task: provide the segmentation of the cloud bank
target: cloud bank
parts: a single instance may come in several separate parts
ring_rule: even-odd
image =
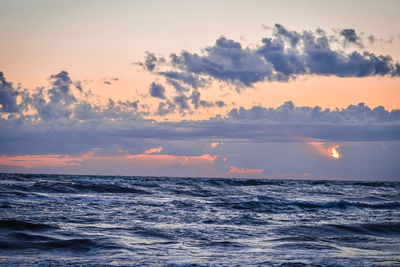
[[[389,111],[382,107],[371,108],[362,103],[342,109],[323,109],[319,107],[296,107],[294,103],[287,102],[277,108],[267,108],[259,106],[231,109],[226,116],[219,116],[206,120],[194,121],[160,122],[145,118],[145,113],[140,110],[137,101],[114,101],[110,99],[105,106],[88,101],[90,94],[72,80],[66,71],[51,76],[49,87],[40,87],[33,91],[16,88],[1,75],[1,83],[0,154],[9,154],[16,155],[85,153],[94,149],[100,149],[105,153],[121,150],[128,150],[133,153],[141,153],[147,149],[162,146],[168,151],[166,144],[181,141],[205,142],[205,146],[211,142],[287,142],[308,142],[313,141],[334,142],[357,141],[400,141],[400,110]],[[161,101],[158,112],[173,112],[176,104],[181,109],[186,109],[189,101],[196,105],[207,105],[194,95],[189,98],[179,97],[163,106]]]

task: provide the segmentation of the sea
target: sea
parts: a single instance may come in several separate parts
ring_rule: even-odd
[[[0,266],[400,266],[400,182],[322,181],[259,179],[96,176],[28,174],[0,174]]]

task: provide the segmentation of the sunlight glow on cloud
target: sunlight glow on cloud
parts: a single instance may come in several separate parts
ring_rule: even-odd
[[[82,165],[88,162],[95,162],[99,164],[126,164],[138,166],[157,167],[161,167],[177,165],[184,166],[194,166],[207,165],[211,168],[217,156],[212,156],[208,154],[204,154],[200,156],[187,156],[165,155],[142,154],[132,155],[127,154],[125,155],[97,155],[92,152],[83,155],[74,157],[67,155],[32,155],[10,156],[4,155],[0,156],[0,165],[21,167],[29,169],[40,167],[56,167],[77,166]]]
[[[84,158],[76,157],[72,157],[68,155],[30,155],[10,156],[2,155],[0,158],[0,165],[4,165],[21,167],[25,168],[50,167],[56,167],[75,166],[80,165]]]
[[[341,147],[337,145],[338,146],[334,146],[329,148],[330,152],[332,158],[336,159],[340,159],[341,158],[341,154],[337,151],[337,148]]]
[[[214,148],[218,146],[223,144],[223,142],[212,142],[209,144],[211,148]]]
[[[146,154],[160,153],[163,149],[163,148],[164,147],[160,146],[155,148],[151,148],[149,149],[144,151],[143,153]]]
[[[327,143],[321,142],[308,142],[307,144],[311,146],[314,151],[319,154],[330,158],[336,159],[340,159],[342,156],[338,150],[337,149],[342,146],[338,145],[331,145]]]
[[[127,155],[121,158],[131,160],[133,164],[141,164],[151,166],[158,166],[177,165],[175,164],[183,165],[187,165],[194,164],[194,165],[202,163],[213,163],[217,156],[213,156],[206,154],[199,156],[187,156],[165,155],[141,154],[136,155]],[[103,155],[98,157],[104,157]]]

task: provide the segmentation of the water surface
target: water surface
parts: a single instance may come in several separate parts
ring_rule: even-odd
[[[299,181],[283,180],[199,178],[172,178],[52,175],[0,174],[0,265],[38,266],[57,265],[177,266],[259,265],[272,266],[389,266],[400,265],[400,183],[390,182]]]

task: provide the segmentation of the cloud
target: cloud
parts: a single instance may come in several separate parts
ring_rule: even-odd
[[[159,72],[158,74],[167,78],[171,80],[175,80],[180,81],[186,84],[191,86],[196,89],[205,85],[207,80],[203,79],[202,79],[195,75],[189,73],[183,72],[171,71],[168,71],[164,72]]]
[[[214,148],[218,146],[223,144],[223,142],[212,142],[209,144],[211,148]]]
[[[16,99],[17,99],[18,93],[13,87],[12,83],[7,82],[4,76],[3,72],[0,72],[0,111],[2,112],[13,113],[18,111],[18,107]]]
[[[29,169],[31,168],[46,167],[56,167],[75,166],[79,165],[82,159],[77,157],[72,157],[68,155],[32,155],[12,156],[0,155],[0,165],[13,166],[21,167]]]
[[[15,114],[13,115],[14,121],[25,120],[40,122],[47,121],[52,121],[52,123],[63,121],[87,120],[100,119],[114,119],[121,116],[130,117],[135,117],[138,113],[138,100],[132,101],[128,100],[116,102],[110,99],[106,105],[102,105],[91,101],[95,96],[89,91],[84,91],[81,81],[72,81],[68,72],[62,71],[54,75],[51,75],[49,79],[49,85],[45,87],[40,87],[31,90],[18,88],[12,88],[12,84],[7,82],[2,73],[1,74],[2,89],[1,94],[7,95],[2,97],[8,104],[4,103],[2,113],[10,112],[12,109]],[[10,95],[16,98],[10,100]],[[18,105],[16,104],[19,97]],[[3,109],[6,105],[6,110]]]
[[[301,34],[300,34],[295,31],[290,31],[288,30],[283,26],[279,24],[275,24],[274,30],[276,38],[284,37],[285,38],[289,39],[291,47],[295,48],[301,39]]]
[[[177,96],[174,99],[174,101],[178,106],[181,111],[189,109],[189,106],[187,102],[188,98],[185,95],[181,94]]]
[[[151,148],[149,149],[144,151],[143,153],[146,154],[160,153],[163,149],[163,148],[164,147],[160,146],[155,148]]]
[[[118,82],[119,80],[119,78],[118,77],[114,77],[109,79],[105,79],[104,78],[103,83],[107,85],[112,85],[114,81],[115,82]]]
[[[233,165],[230,165],[229,168],[228,174],[242,176],[254,176],[261,175],[264,171],[264,169],[249,169],[241,167],[237,167]]]
[[[320,142],[308,142],[307,144],[317,153],[326,157],[332,158],[335,159],[339,159],[341,156],[340,152],[337,150],[342,146],[340,145],[333,145],[328,143]]]
[[[367,38],[370,44],[373,44],[377,41],[376,40],[375,36],[371,35],[370,34]]]
[[[227,105],[223,102],[224,101],[219,100],[214,103],[219,107],[223,107]]]
[[[355,30],[353,29],[343,29],[340,31],[340,35],[344,37],[346,42],[349,43],[358,44],[356,45],[361,45],[360,40],[360,39],[357,35]]]
[[[216,101],[215,104],[212,102],[199,99],[201,95],[197,90],[193,90],[189,96],[185,95],[181,90],[178,94],[170,99],[166,99],[164,96],[165,101],[159,103],[158,108],[156,115],[163,116],[173,113],[177,110],[184,114],[185,111],[191,111],[191,108],[189,104],[189,100],[195,110],[201,107],[206,108],[215,106],[216,104],[219,108],[225,106],[225,103],[222,101]]]
[[[88,111],[96,108],[94,106],[84,101],[78,101],[78,100],[75,94],[77,93],[81,95],[86,94],[83,91],[80,81],[72,81],[67,71],[62,71],[58,73],[50,76],[48,87],[39,87],[34,90],[20,89],[13,94],[19,96],[21,100],[17,110],[20,118],[25,117],[32,119],[49,121],[63,119],[70,119],[74,116],[77,116],[85,110]],[[30,114],[28,115],[21,115],[25,112]],[[80,113],[78,108],[82,108]]]
[[[91,152],[72,157],[67,155],[44,155],[0,156],[0,167],[20,167],[19,171],[37,172],[42,172],[42,170],[54,170],[58,171],[67,170],[74,172],[85,173],[89,171],[89,173],[129,175],[149,175],[149,170],[154,175],[166,176],[166,174],[176,176],[189,176],[195,172],[199,176],[212,176],[215,172],[214,160],[218,157],[205,154],[198,156],[186,156],[142,154],[106,155],[98,155]]]
[[[271,64],[265,61],[254,51],[250,49],[243,49],[240,43],[228,39],[224,37],[220,37],[213,46],[205,48],[206,55],[202,56],[184,51],[179,55],[172,54],[171,59],[171,64],[182,71],[194,75],[206,75],[212,78],[223,81],[227,81],[234,84],[239,82],[241,84],[248,86],[256,82],[263,80],[264,77],[272,75],[273,70]]]
[[[400,65],[388,55],[379,55],[366,51],[361,52],[356,50],[349,53],[334,47],[339,40],[335,37],[327,35],[323,30],[297,32],[288,30],[280,24],[275,24],[272,37],[263,38],[260,44],[253,48],[243,47],[240,43],[222,36],[216,40],[214,45],[206,47],[201,54],[193,53],[186,51],[171,54],[169,61],[162,61],[167,68],[166,70],[157,72],[157,74],[168,79],[185,83],[195,89],[210,84],[204,81],[216,80],[226,82],[240,88],[251,86],[255,83],[267,81],[288,81],[296,78],[301,75],[311,75],[349,77],[381,76],[385,75],[400,76]],[[354,29],[342,29],[339,34],[347,44],[355,44],[362,48],[361,39]],[[183,89],[173,84],[178,91]],[[157,62],[156,58],[151,62]]]
[[[0,170],[10,172],[64,173],[138,175],[182,176],[295,178],[297,174],[309,173],[311,178],[398,179],[399,175],[398,167],[400,143],[400,110],[387,110],[383,107],[371,108],[364,104],[353,105],[340,109],[324,109],[320,107],[296,106],[292,101],[275,108],[255,106],[249,108],[239,107],[231,110],[225,115],[205,120],[157,121],[145,118],[138,100],[114,101],[110,99],[105,105],[91,101],[92,95],[83,88],[78,88],[67,72],[60,72],[50,77],[48,86],[27,90],[19,87],[15,88],[17,111],[13,113],[0,110]],[[179,108],[179,101],[160,100],[163,112],[175,112]],[[328,155],[330,147],[335,147],[342,156],[341,160],[332,160]],[[193,99],[185,95],[188,105],[194,99],[198,106],[202,105],[200,95],[195,93]],[[281,175],[290,172],[290,177]],[[53,117],[51,113],[61,115]],[[219,147],[216,143],[225,144]]]
[[[162,99],[166,99],[165,94],[165,87],[160,84],[153,82],[150,87],[150,95],[154,97]]]
[[[277,108],[266,108],[259,106],[255,106],[249,109],[241,108],[232,109],[229,113],[229,117],[239,120],[264,120],[270,122],[292,123],[307,124],[313,125],[319,123],[337,125],[371,125],[380,124],[384,125],[391,124],[398,125],[400,122],[400,110],[393,110],[390,112],[381,106],[372,109],[363,103],[359,103],[358,105],[350,105],[346,108],[342,109],[323,109],[318,106],[312,107],[296,107],[294,103],[289,100]]]
[[[145,61],[142,63],[143,62],[139,62],[133,63],[142,67],[146,70],[152,72],[156,67],[157,59],[154,53],[146,52]]]
[[[51,101],[45,102],[42,96],[39,100],[39,95],[35,96],[37,103],[36,107],[39,112],[41,118],[47,120],[62,117],[68,118],[72,114],[71,107],[77,100],[72,92],[71,86],[73,83],[69,75],[66,71],[61,71],[61,72],[50,77],[52,85],[52,87],[48,90],[47,94],[50,100]]]
[[[351,105],[344,109],[324,110],[319,107],[297,107],[291,102],[287,102],[276,109],[257,106],[247,109],[244,108],[234,109],[229,112],[229,117],[234,120],[231,122],[241,123],[243,129],[248,128],[253,130],[247,130],[245,134],[237,134],[237,137],[242,136],[252,136],[251,140],[267,140],[284,142],[285,141],[296,140],[302,142],[303,137],[314,140],[337,141],[388,141],[399,140],[400,128],[400,110],[393,110],[390,112],[380,106],[372,109],[362,103],[355,105]]]
[[[82,93],[83,92],[82,83],[81,81],[76,81],[73,83],[76,88]]]
[[[185,121],[157,122],[144,119],[134,113],[134,109],[123,110],[121,106],[112,102],[102,109],[95,110],[88,104],[78,104],[67,122],[62,116],[56,120],[38,120],[34,117],[27,116],[22,118],[0,119],[0,154],[48,154],[83,153],[97,147],[105,151],[115,151],[119,148],[124,150],[143,151],[143,145],[156,147],[162,141],[163,146],[169,143],[178,142],[197,142],[217,139],[224,143],[241,140],[243,142],[261,143],[266,142],[305,142],[316,141],[333,142],[356,141],[400,141],[400,110],[387,111],[382,106],[372,109],[363,104],[352,105],[344,109],[329,110],[316,107],[296,107],[293,103],[288,102],[277,108],[267,108],[256,106],[248,109],[240,108],[231,110],[225,118],[220,117],[199,121]]]
[[[176,81],[171,79],[167,79],[167,83],[173,86],[178,93],[190,91],[190,89],[181,85],[181,84]]]
[[[168,100],[164,102],[160,102],[156,114],[162,116],[175,112],[176,106],[174,103],[169,100]]]
[[[203,108],[212,107],[214,106],[214,103],[208,101],[202,100],[200,98],[201,94],[199,91],[195,90],[193,90],[192,93],[189,98],[191,99],[191,102],[196,110],[197,109],[200,107],[205,107]],[[217,101],[217,103],[221,105],[224,102],[220,101]]]
[[[259,106],[234,108],[228,112],[226,116],[217,116],[208,120],[190,121],[171,121],[159,122],[144,118],[138,100],[114,101],[110,99],[106,104],[92,103],[87,98],[88,93],[77,88],[67,72],[63,71],[50,77],[49,86],[29,91],[19,88],[13,88],[12,95],[18,95],[21,99],[16,112],[10,116],[5,110],[1,110],[0,123],[0,154],[15,155],[32,155],[36,154],[53,155],[85,153],[99,147],[104,153],[113,153],[120,149],[136,153],[142,152],[150,147],[173,145],[179,142],[190,142],[192,147],[198,143],[204,142],[204,148],[210,142],[249,142],[253,143],[274,142],[310,142],[314,141],[327,142],[362,141],[400,141],[400,110],[389,111],[382,107],[371,108],[362,103],[342,109],[323,109],[319,107],[297,107],[293,102],[287,102],[276,108],[267,108]],[[182,112],[187,110],[190,101],[193,106],[211,106],[215,103],[200,100],[200,93],[194,90],[190,96],[179,95],[172,100],[166,99],[159,103],[157,114],[162,115],[174,112],[178,109]],[[4,82],[7,92],[11,91],[9,82]],[[184,153],[194,153],[189,150]]]

